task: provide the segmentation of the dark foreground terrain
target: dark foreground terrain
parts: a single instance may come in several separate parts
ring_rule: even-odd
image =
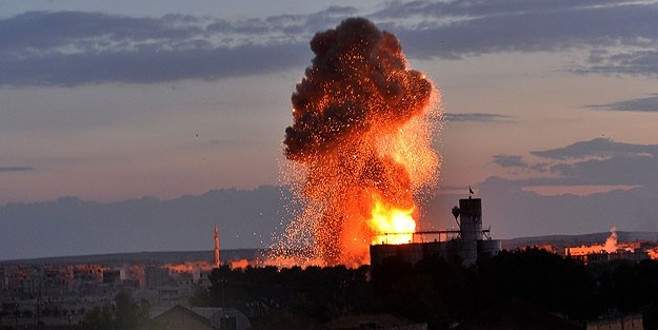
[[[238,307],[251,317],[256,329],[302,329],[319,328],[341,318],[357,315],[391,315],[414,322],[427,324],[430,329],[584,329],[587,321],[639,313],[643,315],[645,329],[658,329],[658,262],[648,260],[637,263],[623,261],[587,266],[577,261],[535,249],[501,252],[498,256],[480,261],[476,266],[467,268],[461,266],[458,260],[428,259],[413,266],[392,258],[386,261],[384,265],[371,271],[367,266],[351,270],[343,267],[321,268],[293,268],[278,271],[274,268],[235,270],[224,268],[215,271],[211,277],[213,284],[208,291],[198,293],[192,302],[201,305],[226,305]]]
[[[630,315],[644,323],[644,329],[658,329],[658,262],[650,260],[635,262],[623,260],[589,265],[538,249],[502,251],[498,256],[480,260],[473,267],[462,267],[460,261],[431,258],[412,265],[392,257],[375,269],[366,266],[356,269],[342,267],[277,269],[272,267],[261,268],[231,269],[226,266],[211,272],[209,289],[198,288],[190,302],[194,306],[229,306],[242,311],[250,320],[253,329],[332,329],[375,328],[384,322],[390,327],[407,325],[406,329],[504,329],[586,329],[588,322],[604,319],[619,319]],[[129,294],[121,293],[116,299],[112,309],[92,309],[82,323],[82,329],[155,329],[149,322],[147,305],[134,301]]]

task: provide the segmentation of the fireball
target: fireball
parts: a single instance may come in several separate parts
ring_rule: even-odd
[[[370,21],[360,18],[344,20],[337,28],[315,34],[310,44],[315,56],[292,96],[292,125],[285,130],[284,154],[291,163],[283,175],[293,190],[296,202],[303,206],[274,248],[275,258],[294,250],[305,250],[310,260],[320,260],[327,265],[341,264],[355,266],[368,262],[368,246],[373,243],[401,244],[410,242],[416,229],[419,212],[419,196],[437,183],[440,158],[430,145],[437,125],[439,93],[425,74],[409,68],[399,41],[393,34],[380,30]]]

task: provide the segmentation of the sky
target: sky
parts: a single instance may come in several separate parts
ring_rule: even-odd
[[[159,228],[147,208],[189,198],[204,199],[281,193],[268,188],[279,184],[284,128],[290,124],[290,96],[312,56],[307,44],[314,33],[334,26],[347,17],[363,16],[398,36],[412,66],[427,73],[440,90],[447,123],[433,143],[444,159],[435,203],[426,206],[429,226],[448,226],[441,214],[470,184],[482,194],[493,230],[504,237],[555,233],[605,231],[615,224],[621,229],[658,231],[658,176],[658,3],[646,1],[489,0],[361,2],[355,7],[348,1],[249,1],[197,0],[192,1],[0,0],[0,227],[11,247],[0,259],[110,250],[201,249],[196,230],[176,244],[164,240],[182,219],[169,219],[171,227]],[[89,240],[63,248],[55,243],[74,238],[49,234],[65,221],[74,226],[92,226],[90,207],[102,207],[106,223],[132,218],[121,205],[143,202],[143,233],[161,230],[163,239],[135,244],[108,239],[106,247]],[[237,236],[226,244],[238,247],[267,244],[266,232],[246,225],[235,230]],[[259,210],[252,218],[270,214],[269,231],[279,223],[279,207],[263,196],[264,205],[250,205]],[[199,218],[210,227],[214,213],[225,211],[208,206]],[[35,238],[54,241],[27,251],[20,246]],[[109,224],[88,234],[121,237]],[[235,209],[236,226],[244,223]],[[240,236],[259,237],[245,241]]]

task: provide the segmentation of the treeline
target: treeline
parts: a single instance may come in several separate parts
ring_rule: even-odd
[[[317,267],[281,269],[271,267],[263,268],[232,269],[225,267],[215,270],[210,277],[212,284],[209,290],[197,292],[192,301],[195,305],[236,307],[248,315],[256,329],[311,329],[331,320],[350,315],[388,313],[414,321],[428,323],[430,329],[460,329],[481,328],[484,323],[508,322],[527,325],[531,322],[543,323],[546,329],[557,320],[564,320],[560,328],[583,328],[586,321],[605,316],[611,317],[633,313],[643,313],[646,329],[658,329],[658,263],[653,261],[636,263],[619,261],[611,263],[586,266],[577,261],[536,249],[521,251],[504,251],[494,257],[482,259],[473,267],[462,267],[459,261],[430,258],[413,265],[396,258],[390,258],[371,271],[368,267],[349,269],[340,266],[324,268]]]
[[[114,297],[114,304],[101,307],[96,307],[86,313],[84,318],[78,326],[79,330],[137,330],[141,329],[147,325],[149,321],[149,305],[146,301],[138,302],[134,301],[132,294],[128,291],[121,291]]]

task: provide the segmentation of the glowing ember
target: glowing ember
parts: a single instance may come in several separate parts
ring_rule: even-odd
[[[439,96],[431,82],[420,72],[408,69],[407,62],[398,40],[393,34],[378,30],[369,20],[354,18],[343,21],[337,28],[316,34],[310,44],[315,57],[292,96],[292,110],[293,124],[286,129],[285,156],[292,161],[282,175],[285,182],[292,187],[295,194],[294,202],[301,204],[302,211],[290,225],[276,246],[271,260],[280,260],[290,257],[290,251],[305,251],[305,258],[314,262],[321,260],[324,265],[340,264],[355,266],[368,262],[368,247],[379,235],[386,233],[402,235],[389,235],[388,243],[407,243],[416,227],[415,214],[421,194],[436,184],[440,159],[431,146],[433,131],[437,124]]]

